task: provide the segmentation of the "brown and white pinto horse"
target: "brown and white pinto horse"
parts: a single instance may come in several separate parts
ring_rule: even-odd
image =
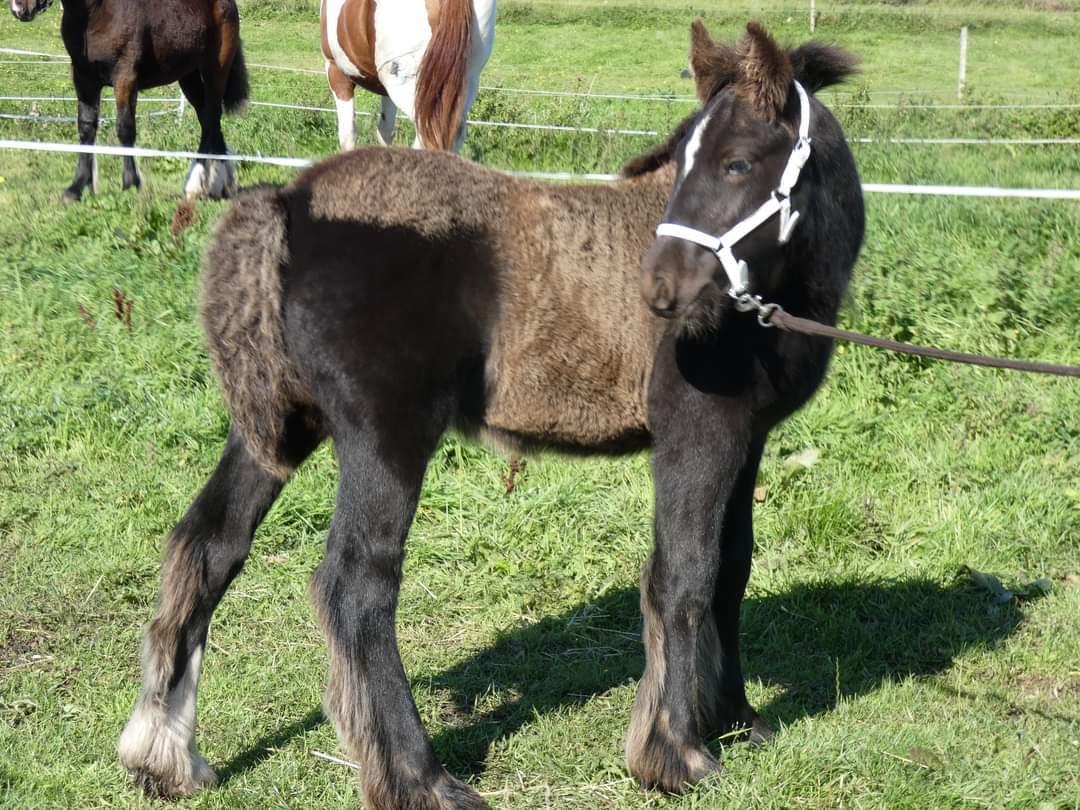
[[[395,0],[381,3],[376,0],[321,0],[321,36],[328,81],[337,106],[339,144],[343,150],[355,147],[354,90],[357,85],[383,96],[376,137],[384,146],[392,142],[397,108],[402,110],[417,126],[414,147],[458,151],[464,138],[466,115],[477,95],[480,73],[491,52],[494,38],[495,0]]]

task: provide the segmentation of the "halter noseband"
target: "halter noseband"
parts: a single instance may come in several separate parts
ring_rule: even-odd
[[[810,109],[807,93],[799,82],[795,80],[794,85],[800,99],[800,120],[798,137],[777,187],[766,201],[753,213],[739,222],[722,235],[715,236],[687,226],[666,222],[657,226],[656,235],[678,238],[700,245],[716,255],[729,279],[729,295],[740,302],[749,297],[748,286],[748,266],[745,260],[737,260],[731,250],[736,244],[778,212],[780,216],[778,243],[783,244],[788,241],[800,215],[798,211],[792,211],[790,195],[811,152],[811,141],[809,137]]]

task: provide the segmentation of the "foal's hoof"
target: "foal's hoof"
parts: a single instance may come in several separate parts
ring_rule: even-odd
[[[774,736],[774,732],[770,725],[761,717],[755,715],[749,730],[748,742],[755,747],[760,747],[765,745]]]
[[[81,201],[82,192],[79,190],[71,188],[66,188],[61,197],[62,202],[67,203],[76,203]]]
[[[169,716],[155,711],[155,707],[141,707],[136,709],[121,735],[118,745],[118,753],[121,764],[132,774],[134,784],[150,797],[172,800],[188,796],[217,783],[216,775],[194,746],[194,741],[168,725]]]
[[[437,810],[488,810],[489,805],[481,796],[464,783],[447,774],[436,791],[438,801]]]
[[[699,718],[705,739],[719,738],[722,743],[745,741],[756,747],[764,745],[774,734],[772,727],[748,704],[741,709],[724,713],[710,722],[705,718]]]
[[[161,776],[141,767],[132,770],[133,783],[148,797],[162,800],[171,801],[187,797],[205,788],[212,787],[217,783],[216,773],[198,756],[199,765],[193,768],[191,774],[186,778],[180,780]]]
[[[646,789],[654,789],[674,794],[681,794],[688,787],[721,770],[721,764],[700,744],[682,744],[667,735],[654,734],[644,748],[627,755],[627,766],[631,775]]]
[[[364,782],[364,806],[376,810],[488,810],[488,803],[468,786],[444,771],[433,784],[406,784],[392,785],[385,781],[375,784]]]

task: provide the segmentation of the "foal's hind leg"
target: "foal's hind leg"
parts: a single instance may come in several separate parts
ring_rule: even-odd
[[[772,734],[771,729],[747,702],[738,646],[740,607],[749,577],[754,539],[752,521],[753,491],[763,445],[761,441],[752,447],[746,462],[738,477],[724,513],[720,541],[720,561],[711,607],[711,621],[706,620],[699,639],[698,655],[699,697],[699,732],[707,738],[738,731],[748,732],[751,743],[761,744]]]
[[[436,758],[413,701],[398,652],[394,624],[406,537],[416,508],[425,467],[436,438],[419,439],[413,421],[400,418],[377,439],[370,435],[334,436],[341,476],[336,510],[330,531],[325,558],[314,575],[313,590],[330,651],[330,671],[325,706],[346,751],[360,762],[365,806],[374,810],[470,810],[487,806],[472,790],[448,774]]]
[[[169,798],[188,795],[216,781],[214,773],[198,753],[195,740],[196,693],[211,615],[246,558],[255,530],[283,486],[283,481],[258,467],[248,453],[239,434],[232,431],[216,471],[168,539],[162,574],[162,586],[157,614],[146,632],[143,651],[143,684],[136,705],[117,746],[121,762],[132,773],[137,784],[149,794]],[[320,437],[304,424],[289,432],[288,466],[297,466],[318,443]]]

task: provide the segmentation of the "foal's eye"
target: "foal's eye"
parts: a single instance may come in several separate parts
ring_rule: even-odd
[[[727,164],[726,169],[726,174],[734,176],[739,176],[747,174],[751,171],[752,165],[749,160],[741,159],[737,159]]]

